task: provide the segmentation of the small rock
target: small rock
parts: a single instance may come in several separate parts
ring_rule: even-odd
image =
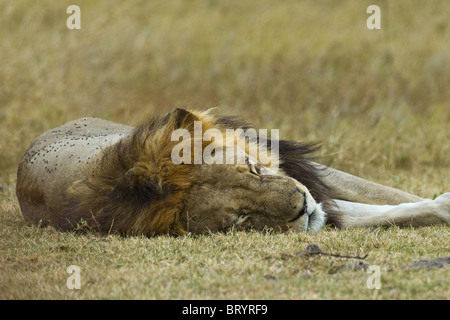
[[[343,267],[344,269],[357,270],[366,270],[368,268],[369,264],[365,263],[361,261],[357,263],[350,263],[348,264]]]
[[[323,252],[317,244],[312,244],[305,247],[307,248],[301,251],[295,252],[295,255],[301,255],[306,253],[315,252]]]

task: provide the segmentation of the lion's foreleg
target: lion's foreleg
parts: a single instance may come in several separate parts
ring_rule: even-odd
[[[415,195],[393,188],[381,185],[352,175],[332,168],[317,164],[317,165],[320,170],[324,170],[324,182],[331,187],[331,198],[355,202],[370,204],[385,204],[394,205],[402,203],[418,202],[423,200],[423,199]]]
[[[349,227],[360,226],[364,227],[397,225],[414,227],[438,224],[445,224],[450,225],[450,192],[442,195],[434,200],[425,200],[415,203],[405,203],[397,205],[375,205],[358,203],[340,200],[335,200],[336,209],[339,215],[340,227]]]

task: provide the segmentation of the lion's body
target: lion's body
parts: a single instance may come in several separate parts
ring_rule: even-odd
[[[259,229],[266,227],[280,230],[317,231],[323,226],[325,218],[322,206],[328,214],[328,221],[340,226],[387,224],[395,221],[396,213],[403,213],[398,224],[415,224],[449,223],[448,194],[432,202],[422,201],[419,197],[394,189],[382,186],[311,162],[310,155],[315,149],[313,145],[280,140],[279,157],[270,158],[272,162],[280,161],[280,171],[271,171],[260,164],[258,160],[247,156],[248,150],[242,151],[248,158],[247,165],[205,164],[175,165],[170,157],[174,144],[170,137],[174,130],[182,128],[192,131],[194,121],[202,121],[203,130],[214,127],[224,130],[247,125],[232,118],[215,118],[206,113],[192,113],[178,108],[174,113],[147,121],[137,128],[94,118],[85,118],[69,122],[42,135],[33,142],[19,165],[17,184],[17,194],[24,218],[37,223],[49,224],[63,230],[75,230],[81,221],[102,232],[117,232],[123,234],[144,234],[149,236],[158,234],[215,231],[225,230],[232,226]],[[417,207],[355,207],[345,201],[378,204],[394,204],[409,202]],[[422,218],[414,220],[404,212],[420,211]],[[259,173],[254,175],[249,171],[255,162],[259,167]],[[363,218],[359,217],[365,211],[369,213]]]
[[[69,122],[57,128],[48,131],[37,138],[30,146],[19,166],[18,173],[18,194],[23,213],[25,218],[37,222],[41,221],[56,224],[62,217],[64,210],[62,201],[66,196],[67,189],[84,174],[92,170],[98,162],[101,151],[130,134],[134,127],[127,126],[96,118],[84,118]]]

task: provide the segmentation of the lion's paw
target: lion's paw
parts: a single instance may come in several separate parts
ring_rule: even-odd
[[[441,195],[434,200],[438,205],[438,214],[449,226],[450,224],[450,192],[448,192]]]

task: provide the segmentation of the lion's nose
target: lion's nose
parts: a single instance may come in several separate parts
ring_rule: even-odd
[[[307,197],[306,192],[299,189],[297,185],[296,188],[297,192],[301,193],[304,199],[303,203],[303,207],[302,214],[309,212],[306,210],[308,209],[307,202]]]
[[[302,216],[306,213],[308,212],[307,199],[306,192],[302,191],[297,187],[296,190],[297,192],[302,194],[303,198],[303,208],[299,210],[298,214],[293,219],[289,220],[288,221],[288,222],[292,222],[296,220]]]

